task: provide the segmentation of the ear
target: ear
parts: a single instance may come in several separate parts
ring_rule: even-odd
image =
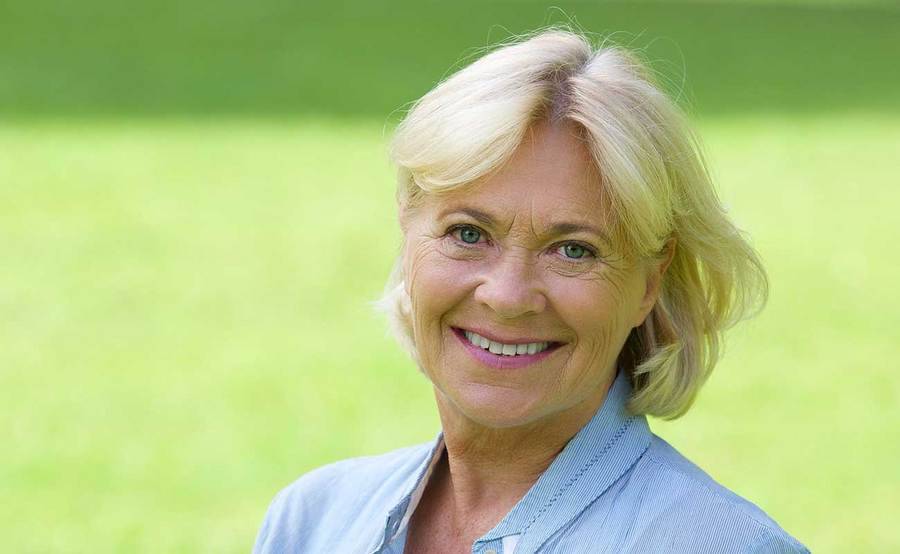
[[[397,208],[398,220],[402,233],[406,233],[408,229],[409,218],[408,207],[408,203],[403,202],[398,199],[397,202]]]
[[[675,237],[670,237],[665,243],[659,257],[651,261],[647,265],[646,270],[644,294],[639,305],[638,316],[638,320],[633,327],[641,326],[655,305],[661,292],[663,279],[666,272],[674,257],[677,241]]]

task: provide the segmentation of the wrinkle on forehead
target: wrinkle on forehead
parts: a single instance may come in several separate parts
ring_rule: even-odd
[[[472,208],[491,213],[495,219],[495,232],[508,235],[538,237],[557,223],[588,223],[602,230],[608,239],[613,235],[610,223],[611,208],[602,188],[602,177],[577,126],[572,122],[544,123],[529,126],[524,139],[506,162],[495,171],[464,185],[438,193],[430,193],[422,200],[434,210],[428,210],[433,215],[455,206]]]
[[[603,196],[597,188],[589,185],[573,194],[569,191],[563,192],[554,188],[540,190],[533,187],[514,188],[512,193],[482,195],[478,193],[462,195],[456,200],[460,206],[469,206],[489,212],[494,216],[498,231],[505,235],[538,237],[545,236],[556,226],[561,224],[582,225],[595,228],[600,234],[599,238],[608,239],[610,233],[607,221],[604,215],[607,211],[603,203]]]

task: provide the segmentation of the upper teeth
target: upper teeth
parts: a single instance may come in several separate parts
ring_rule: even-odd
[[[467,338],[472,344],[487,350],[495,354],[510,356],[526,354],[533,354],[541,352],[548,348],[550,342],[541,342],[522,344],[508,344],[492,341],[473,332],[469,331],[464,331]]]

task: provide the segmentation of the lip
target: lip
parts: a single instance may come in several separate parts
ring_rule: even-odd
[[[495,342],[499,342],[505,344],[523,344],[544,342],[560,344],[556,341],[554,341],[543,338],[534,338],[530,337],[522,338],[506,338],[493,334],[488,331],[475,327],[451,327],[455,331],[468,331],[473,332],[483,337]]]
[[[551,342],[549,347],[540,353],[509,356],[494,354],[490,352],[472,344],[466,337],[462,328],[451,327],[453,333],[470,355],[482,364],[495,369],[517,369],[529,366],[542,360],[557,350],[564,343]],[[538,340],[520,340],[507,342],[495,339],[476,330],[466,329],[494,341],[509,344],[522,344],[530,342],[545,342]]]

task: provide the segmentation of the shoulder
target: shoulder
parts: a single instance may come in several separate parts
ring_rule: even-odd
[[[283,552],[330,547],[331,537],[365,536],[375,532],[384,524],[384,517],[414,484],[419,469],[427,460],[434,443],[424,443],[395,450],[385,454],[347,459],[323,466],[306,473],[276,494],[270,505],[256,540],[255,553]],[[373,529],[362,529],[360,525],[368,525]],[[349,514],[360,517],[347,518]]]
[[[758,506],[723,486],[661,438],[653,435],[650,446],[634,468],[633,482],[638,483],[645,500],[650,499],[655,508],[648,515],[657,531],[668,532],[668,537],[681,537],[675,540],[691,541],[689,551],[698,550],[701,542],[704,550],[751,552],[808,552],[805,546],[792,537]]]
[[[317,503],[340,498],[343,492],[352,491],[358,494],[368,489],[390,489],[404,482],[426,459],[433,443],[424,443],[418,445],[402,448],[383,454],[346,459],[317,468],[303,475],[282,490],[276,497],[288,502],[305,498],[314,499]]]

